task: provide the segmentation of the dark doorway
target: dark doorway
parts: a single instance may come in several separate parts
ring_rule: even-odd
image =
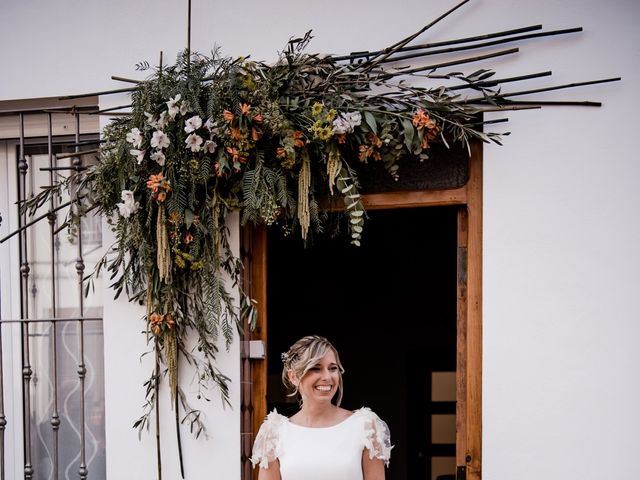
[[[370,211],[361,248],[350,246],[347,239],[317,239],[305,249],[298,238],[285,238],[275,228],[269,233],[267,290],[268,306],[268,378],[267,391],[268,409],[278,408],[279,412],[289,416],[297,411],[296,401],[286,397],[280,381],[281,368],[280,353],[300,337],[310,334],[325,335],[337,346],[346,370],[344,407],[350,409],[368,406],[389,424],[394,448],[387,480],[426,479],[455,471],[455,396],[456,326],[457,207],[422,208]]]

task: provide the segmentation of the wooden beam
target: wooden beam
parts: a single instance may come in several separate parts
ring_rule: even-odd
[[[467,480],[481,480],[482,430],[482,210],[483,196],[482,185],[483,181],[482,172],[482,146],[478,143],[472,144],[470,163],[470,179],[467,185],[467,211],[468,241],[467,250],[468,254],[467,271],[467,320],[466,343],[467,356],[466,383],[466,447],[465,462],[467,470]]]
[[[413,208],[431,206],[440,206],[463,205],[467,203],[467,190],[465,186],[457,189],[439,190],[412,191],[369,194],[363,194],[362,200],[365,210],[372,210],[396,208]]]

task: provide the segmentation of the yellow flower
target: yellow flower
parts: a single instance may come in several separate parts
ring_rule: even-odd
[[[318,117],[322,112],[324,108],[324,106],[323,104],[319,102],[315,102],[312,107],[311,112],[314,117]]]
[[[331,138],[332,132],[332,127],[328,126],[321,128],[318,132],[318,136],[320,140],[327,140]]]

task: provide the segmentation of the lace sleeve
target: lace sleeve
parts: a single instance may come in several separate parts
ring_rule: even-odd
[[[364,444],[369,453],[369,458],[372,459],[376,458],[384,461],[386,466],[388,466],[392,447],[390,440],[390,432],[387,424],[368,408],[362,408],[365,419],[365,437]]]
[[[265,420],[261,426],[257,435],[253,446],[252,455],[250,460],[255,467],[258,463],[261,468],[267,469],[269,462],[278,458],[280,454],[280,428],[285,417],[279,414],[275,410],[268,414]]]

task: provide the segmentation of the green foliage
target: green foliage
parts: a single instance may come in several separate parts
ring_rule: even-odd
[[[71,229],[81,214],[94,208],[111,222],[116,245],[98,264],[95,274],[106,271],[117,298],[124,291],[131,300],[145,303],[148,340],[170,379],[177,383],[176,404],[181,406],[183,420],[196,436],[204,432],[199,410],[190,407],[181,382],[176,378],[178,357],[194,368],[198,397],[208,399],[211,386],[217,387],[224,404],[229,404],[228,378],[215,367],[219,344],[228,349],[243,325],[255,325],[255,303],[239,289],[242,265],[230,249],[226,219],[229,212],[240,209],[242,223],[280,224],[284,230],[320,233],[327,227],[327,212],[320,206],[322,198],[335,196],[344,202],[343,216],[353,245],[360,245],[366,217],[356,175],[349,163],[382,162],[391,176],[397,178],[402,158],[412,154],[426,158],[430,142],[439,141],[497,140],[493,134],[480,132],[474,124],[476,111],[445,88],[426,90],[395,81],[380,69],[369,70],[303,52],[311,37],[309,33],[302,38],[290,42],[275,64],[219,57],[181,54],[174,65],[152,68],[146,61],[136,65],[139,70],[153,72],[132,94],[132,112],[105,127],[99,163],[88,170],[74,173],[56,189],[47,189],[24,205],[32,212],[63,188],[76,191],[76,206],[67,222]],[[143,415],[134,425],[141,429],[148,425],[162,376],[155,371],[146,383],[146,401]],[[466,77],[457,73],[449,75],[471,83],[481,81],[493,73],[483,70]],[[239,290],[239,302],[234,299],[230,289]]]

